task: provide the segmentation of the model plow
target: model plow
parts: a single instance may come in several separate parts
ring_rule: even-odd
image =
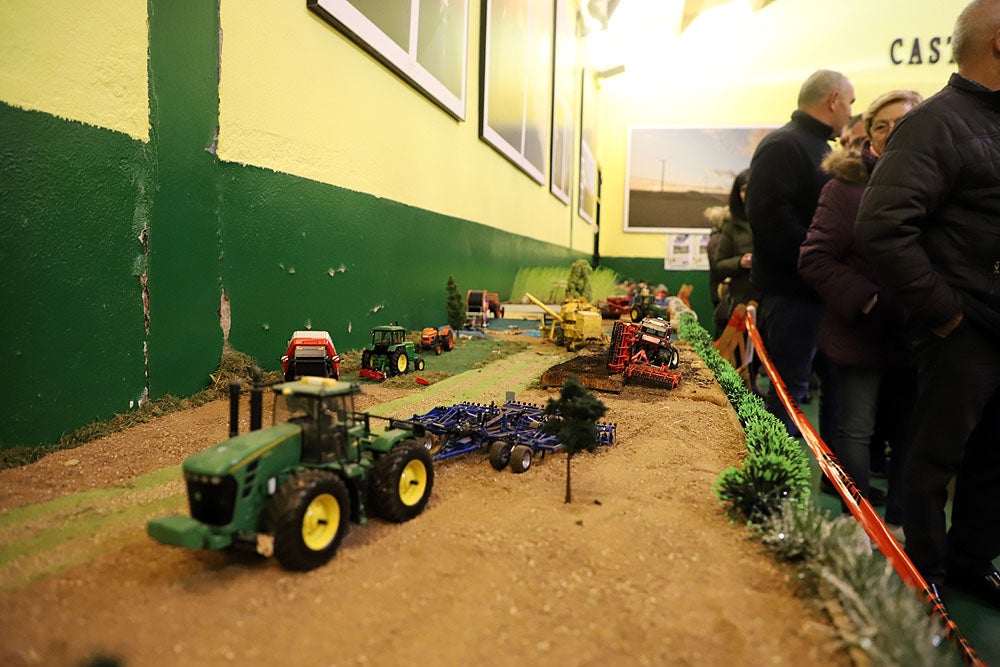
[[[458,403],[449,407],[439,406],[421,415],[414,415],[411,419],[398,422],[399,427],[416,424],[423,427],[433,460],[443,460],[487,448],[491,465],[499,471],[509,466],[514,473],[523,473],[530,467],[535,455],[562,450],[563,446],[554,435],[543,433],[542,426],[547,419],[543,408],[535,405],[509,401],[499,406],[495,404]],[[615,444],[616,424],[597,423],[598,446]]]

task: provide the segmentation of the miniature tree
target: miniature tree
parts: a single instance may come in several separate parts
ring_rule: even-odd
[[[578,259],[572,265],[566,287],[566,297],[571,298],[581,297],[589,301],[592,299],[592,289],[590,279],[592,269],[588,262],[584,259]]]
[[[544,433],[556,436],[567,452],[567,466],[565,503],[571,503],[571,460],[574,455],[582,451],[595,452],[598,443],[597,420],[605,414],[606,406],[589,392],[579,381],[576,376],[571,374],[564,380],[559,399],[550,399],[543,412],[550,417],[541,427]]]
[[[446,287],[446,306],[448,323],[454,329],[459,329],[464,326],[465,318],[465,305],[453,277],[449,276]]]

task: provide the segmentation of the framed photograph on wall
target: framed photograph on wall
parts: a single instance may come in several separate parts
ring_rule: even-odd
[[[539,184],[545,184],[551,119],[552,62],[554,10],[553,0],[483,0],[482,5],[480,137]]]
[[[569,204],[570,200],[575,127],[576,90],[579,69],[577,54],[576,23],[576,11],[570,0],[556,0],[553,64],[550,177],[550,192],[565,204]]]
[[[588,69],[582,70],[580,162],[578,196],[578,213],[580,218],[590,223],[594,223],[596,217],[598,190],[598,168],[596,156],[598,120],[597,97],[597,84],[593,73]]]
[[[456,119],[464,121],[466,113],[466,96],[469,0],[407,0],[403,2],[386,2],[382,0],[306,0],[307,7],[346,35]]]
[[[691,234],[697,232],[708,233],[712,224],[705,217],[706,208],[727,205],[734,178],[741,171],[748,168],[754,151],[762,138],[777,126],[741,126],[707,127],[672,126],[635,126],[630,128],[627,143],[624,232]]]

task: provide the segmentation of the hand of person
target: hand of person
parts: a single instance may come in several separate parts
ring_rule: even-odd
[[[746,269],[750,269],[752,265],[752,253],[745,253],[740,260],[740,266]]]
[[[941,338],[945,338],[956,329],[963,319],[963,314],[960,313],[946,323],[932,329],[932,333]]]

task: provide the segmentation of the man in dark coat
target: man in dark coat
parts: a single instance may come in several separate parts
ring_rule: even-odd
[[[943,583],[969,591],[1000,609],[1000,575],[991,562],[1000,555],[1000,0],[974,0],[959,16],[951,42],[957,69],[944,89],[902,118],[894,129],[862,199],[856,230],[857,241],[905,308],[919,376],[910,453],[904,472],[904,530],[908,555],[937,596]],[[951,529],[946,531],[947,486],[955,478]]]
[[[752,158],[746,196],[746,210],[753,237],[753,260],[749,280],[760,296],[758,312],[766,350],[793,398],[800,403],[807,397],[811,377],[823,304],[811,287],[800,276],[797,269],[800,248],[813,217],[821,190],[829,178],[819,165],[831,149],[828,141],[838,136],[850,117],[854,94],[853,86],[843,74],[822,69],[812,74],[801,87],[797,109],[787,124],[767,135],[758,146]],[[772,384],[766,399],[769,410],[784,423],[792,435],[799,434],[780,402]],[[834,407],[820,396],[821,432],[832,434]]]

